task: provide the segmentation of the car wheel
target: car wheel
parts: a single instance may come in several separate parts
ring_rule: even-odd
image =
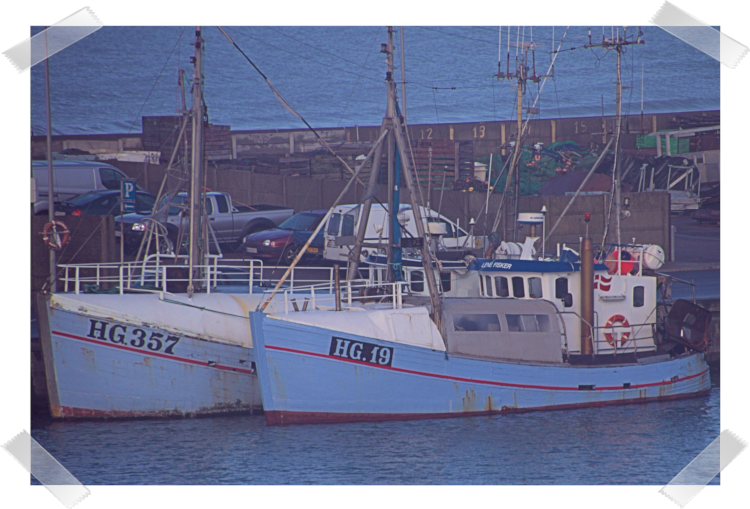
[[[298,254],[298,249],[296,245],[293,244],[286,247],[283,252],[281,258],[281,262],[285,265],[290,265]]]
[[[174,254],[174,243],[172,239],[166,236],[159,236],[158,246],[158,250],[159,254]]]

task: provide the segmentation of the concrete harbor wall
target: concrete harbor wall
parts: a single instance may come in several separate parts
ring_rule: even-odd
[[[296,165],[295,156],[322,149],[322,145],[315,135],[307,129],[290,129],[243,131],[227,131],[229,126],[211,126],[216,141],[211,141],[212,159],[236,160],[263,157],[287,158],[281,164]],[[445,140],[457,142],[472,142],[474,158],[486,157],[492,154],[506,155],[510,150],[500,147],[515,139],[516,122],[508,120],[434,124],[415,124],[408,127],[411,144]],[[530,120],[524,144],[542,143],[546,146],[553,142],[574,141],[583,150],[601,148],[606,142],[606,134],[614,131],[615,117],[609,116]],[[720,124],[720,111],[714,110],[690,112],[624,116],[620,144],[626,154],[657,155],[657,148],[637,147],[637,137],[641,134],[684,128],[716,126]],[[155,138],[148,133],[126,134],[90,135],[62,135],[53,137],[52,150],[56,152],[68,149],[85,150],[95,154],[145,150],[162,151],[162,161],[168,160],[175,139]],[[335,149],[345,146],[365,154],[369,145],[377,139],[380,126],[356,126],[318,129],[318,134]],[[700,168],[702,182],[719,181],[719,140],[717,134],[703,139],[701,143],[692,142],[689,158]],[[31,140],[31,159],[45,159],[46,137],[34,135]],[[166,119],[175,117],[148,117]],[[144,130],[150,125],[144,122]]]
[[[208,188],[214,191],[228,192],[236,202],[250,205],[265,204],[291,207],[298,211],[329,208],[347,183],[339,180],[325,180],[306,177],[288,177],[237,170],[221,170],[209,164],[206,180]],[[638,243],[660,245],[668,254],[670,246],[670,213],[669,194],[665,192],[623,193],[630,201],[629,216],[621,221],[622,243],[629,243],[635,238]],[[585,212],[592,215],[587,229],[595,242],[601,242],[609,206],[607,194],[579,195],[551,237],[547,247],[560,243],[579,244],[579,238],[586,233]],[[473,232],[485,236],[485,204],[487,197],[485,192],[465,192],[450,190],[431,190],[429,203],[432,208],[467,229],[471,218],[477,222]],[[113,161],[112,163],[151,192],[157,193],[167,165]],[[522,196],[519,201],[519,212],[539,212],[543,206],[547,208],[546,229],[551,228],[570,201],[570,196]],[[360,203],[363,195],[363,185],[354,184],[341,202],[349,204]],[[491,228],[501,201],[501,194],[490,194],[488,229]],[[383,203],[387,202],[386,190],[382,188],[376,197]],[[520,231],[519,241],[523,241],[529,230],[528,225]],[[510,215],[506,217],[506,227],[510,229],[514,220]],[[615,219],[613,214],[610,221],[610,233],[614,231]],[[541,236],[543,230],[539,226],[536,235]],[[608,242],[617,241],[609,234]],[[424,205],[428,199],[425,193]]]

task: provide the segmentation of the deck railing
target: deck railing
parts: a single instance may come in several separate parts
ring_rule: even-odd
[[[59,281],[63,284],[63,292],[82,293],[181,293],[186,291],[190,278],[188,260],[186,256],[154,254],[139,262],[127,262],[68,264],[57,265],[60,272]],[[262,260],[226,260],[214,256],[207,258],[207,264],[196,266],[198,278],[193,278],[194,285],[200,292],[245,293],[262,292],[266,289],[274,287],[287,267],[264,266]],[[304,267],[294,269],[287,281],[288,289],[333,280],[333,268],[318,268],[312,269]]]
[[[384,283],[374,287],[369,280],[362,279],[343,281],[337,291],[332,278],[331,282],[304,286],[298,286],[283,290],[284,313],[318,310],[333,310],[340,308],[343,302],[348,308],[358,307],[367,302],[389,303],[393,309],[402,309],[405,282]],[[301,303],[297,301],[299,298],[303,299]]]

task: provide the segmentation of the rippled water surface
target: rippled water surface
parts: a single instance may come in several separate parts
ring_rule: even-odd
[[[48,423],[32,423],[32,435],[84,484],[421,484],[558,484],[571,485],[610,484],[666,484],[719,434],[719,387],[715,384],[708,396],[678,401],[563,411],[553,411],[503,416],[396,422],[267,427],[263,416],[144,421]]]
[[[53,132],[68,134],[141,132],[141,115],[173,115],[182,105],[177,83],[178,69],[184,69],[192,77],[193,27],[125,27],[107,26],[50,58]],[[294,107],[314,128],[380,124],[385,111],[385,63],[379,45],[387,41],[386,27],[255,27],[226,27],[229,34]],[[516,94],[509,81],[498,81],[498,27],[406,27],[404,31],[408,113],[411,124],[487,121],[514,118]],[[639,115],[643,98],[645,113],[711,110],[719,109],[720,63],[657,27],[643,26],[644,45],[629,46],[622,59],[624,115]],[[257,72],[215,27],[204,27],[205,50],[204,57],[205,95],[210,122],[238,129],[304,128],[302,122],[283,108]],[[598,116],[614,114],[615,52],[582,48],[588,41],[588,27],[569,27],[555,64],[554,79],[546,82],[538,105],[542,117]],[[566,27],[547,27],[511,28],[511,43],[533,41],[539,45],[535,54],[538,74],[546,74],[551,60],[551,47],[558,48]],[[44,65],[31,68],[31,122],[33,134],[45,134]],[[592,27],[592,42],[600,42],[603,34],[611,38],[614,28]],[[529,107],[539,87],[530,83],[525,101]],[[503,63],[507,60],[507,26],[503,30]],[[396,54],[396,78],[401,81],[400,54]],[[514,68],[516,50],[513,46],[510,57]],[[628,27],[628,36],[634,35],[637,27]],[[398,32],[395,36],[397,49],[401,42]]]

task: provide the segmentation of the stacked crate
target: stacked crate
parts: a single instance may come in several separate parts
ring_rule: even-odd
[[[142,141],[145,151],[161,151],[161,163],[168,162],[177,141],[183,120],[183,116],[143,116],[142,121]],[[227,126],[213,125],[209,124],[204,131],[204,155],[209,160],[222,160],[231,159],[232,155],[231,128]],[[183,138],[187,140],[187,153],[191,155],[192,141],[192,121],[188,120]],[[177,155],[179,157],[185,153],[182,145]]]

